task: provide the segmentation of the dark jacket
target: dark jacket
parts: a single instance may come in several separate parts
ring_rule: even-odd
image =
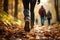
[[[46,12],[43,6],[41,6],[41,8],[39,10],[39,15],[42,17],[46,16]]]
[[[48,11],[47,16],[48,19],[52,19],[52,16],[50,11]]]

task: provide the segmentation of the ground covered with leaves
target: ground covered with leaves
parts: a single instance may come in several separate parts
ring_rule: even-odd
[[[6,26],[3,22],[0,22],[0,36],[1,40],[60,40],[60,24],[56,23],[58,24],[48,25],[50,26],[46,25],[43,26],[35,25],[33,29],[30,29],[32,30],[28,33],[25,32],[23,27],[21,27],[17,25],[13,26],[15,27],[10,26]]]
[[[10,14],[6,14],[4,11],[3,14],[1,10],[0,12],[0,40],[60,40],[60,23],[53,24],[48,26],[48,25],[41,26],[39,25],[34,25],[34,26],[33,30],[32,28],[30,32],[25,32],[24,29],[24,22],[20,21],[22,20],[16,19],[12,16]]]

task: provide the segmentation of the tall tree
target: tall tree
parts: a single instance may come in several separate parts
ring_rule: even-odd
[[[17,18],[18,10],[18,0],[15,0],[15,12],[14,17]]]
[[[56,15],[57,21],[59,21],[59,17],[58,6],[58,0],[54,0],[55,5]]]
[[[2,9],[2,0],[0,0],[0,9]]]
[[[8,12],[8,0],[4,0],[4,11],[7,12]]]

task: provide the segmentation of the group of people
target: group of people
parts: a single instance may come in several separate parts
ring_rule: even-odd
[[[32,29],[34,25],[34,8],[35,8],[36,0],[22,0],[23,3],[23,6],[24,6],[24,20],[25,20],[25,26],[24,26],[24,29],[26,32],[30,32],[30,29]],[[50,25],[51,14],[50,11],[48,11],[48,14],[46,15],[46,12],[44,8],[42,5],[41,8],[39,9],[39,14],[41,16],[41,24],[44,25],[44,17],[46,17],[47,15],[48,23]],[[29,3],[30,3],[30,13],[31,13],[31,15],[29,15]],[[40,0],[38,0],[38,5],[40,3]],[[29,27],[29,25],[31,23],[31,28]],[[30,20],[30,19],[32,19]],[[49,16],[50,16],[50,17]],[[31,17],[31,18],[30,17]]]
[[[44,25],[45,18],[47,18],[48,22],[48,25],[50,25],[50,22],[52,18],[52,15],[50,11],[49,10],[47,14],[46,11],[43,6],[43,4],[39,10],[39,14],[41,19],[41,24]]]

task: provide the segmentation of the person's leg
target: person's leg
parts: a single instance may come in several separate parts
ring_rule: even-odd
[[[48,25],[50,25],[50,19],[48,19]]]
[[[44,24],[44,17],[41,17],[41,23],[43,27]]]
[[[44,22],[45,20],[43,16],[43,21],[42,22],[44,26]]]
[[[24,8],[25,9],[29,9],[29,0],[22,0]]]
[[[41,18],[41,26],[42,24],[42,16]]]
[[[21,0],[23,1],[24,9],[24,15],[25,25],[24,29],[27,33],[28,32],[30,31],[29,24],[29,0]]]
[[[25,19],[27,17],[29,17],[29,0],[21,0],[23,1],[24,11],[24,15]]]
[[[30,0],[30,6],[31,18],[31,28],[33,28],[34,24],[34,10],[36,2],[36,0]]]

